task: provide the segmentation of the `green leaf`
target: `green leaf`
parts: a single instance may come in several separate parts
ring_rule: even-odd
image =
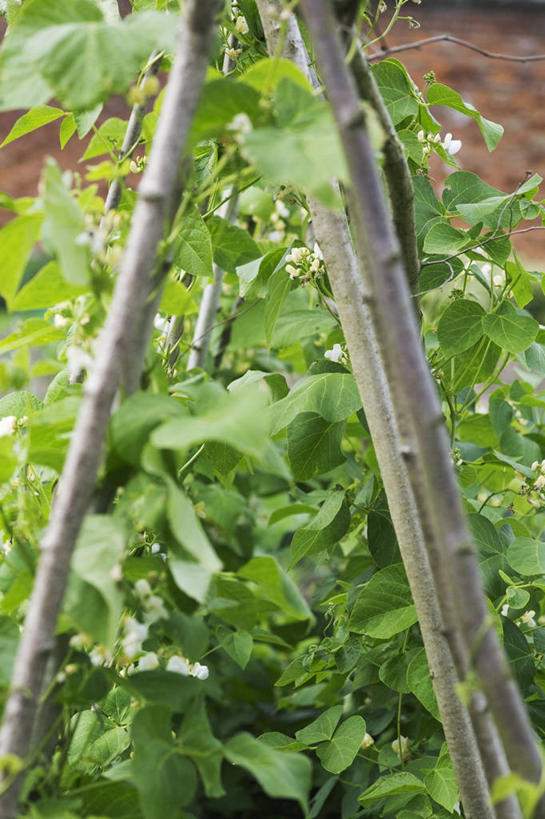
[[[221,743],[213,736],[203,699],[199,699],[199,704],[188,711],[184,718],[180,734],[180,739],[185,754],[190,755],[198,769],[204,784],[206,795],[213,798],[218,798],[225,794],[221,781],[221,766],[223,758]]]
[[[424,649],[420,649],[415,655],[409,664],[407,671],[407,680],[410,690],[431,714],[440,722],[440,716],[434,692],[426,655]]]
[[[336,320],[324,309],[317,307],[313,310],[303,309],[288,310],[279,316],[274,327],[269,347],[279,349],[289,347],[311,336],[330,332],[337,324]]]
[[[212,274],[213,258],[211,238],[205,223],[196,205],[184,213],[180,227],[173,244],[173,261],[175,265],[194,276],[210,277]]]
[[[295,735],[297,740],[307,745],[313,745],[319,742],[328,741],[331,739],[343,712],[343,705],[339,705],[329,708],[316,719],[304,728],[297,731]]]
[[[213,250],[214,261],[224,271],[235,274],[237,267],[243,265],[260,257],[262,252],[247,231],[218,216],[212,216],[206,220],[206,225],[210,233]]]
[[[310,760],[300,754],[286,751],[277,751],[260,742],[248,733],[241,733],[229,740],[224,747],[225,756],[231,763],[244,767],[255,777],[265,792],[273,798],[294,799],[300,803],[304,811],[308,811],[308,798],[311,782],[311,765]]]
[[[521,688],[525,691],[532,685],[536,671],[533,659],[533,652],[524,635],[518,627],[508,618],[502,617],[501,620],[503,628],[504,647],[511,670]]]
[[[476,120],[489,151],[492,151],[497,145],[503,134],[504,130],[502,126],[486,119],[470,104],[465,102],[460,95],[452,89],[445,85],[440,83],[432,83],[427,90],[427,100],[430,105],[441,105],[449,107]]]
[[[424,239],[424,252],[428,254],[434,254],[447,255],[456,253],[467,244],[467,236],[463,231],[453,228],[448,221],[439,221],[431,226]]]
[[[507,552],[507,559],[511,567],[516,571],[523,576],[529,576],[545,574],[545,542],[536,538],[520,537],[514,539],[509,545]]]
[[[329,493],[317,515],[308,523],[296,532],[291,542],[291,566],[295,565],[302,557],[308,554],[315,554],[338,542],[347,533],[350,523],[350,514],[347,505],[344,501],[344,492],[333,491]]]
[[[483,318],[485,311],[477,302],[466,299],[457,299],[449,305],[442,315],[437,328],[437,335],[441,348],[445,355],[450,356],[463,352],[479,341],[483,334]]]
[[[307,412],[316,413],[327,421],[334,422],[341,422],[361,408],[361,400],[353,376],[349,374],[328,372],[307,376],[299,381],[285,398],[275,403],[271,408],[273,428],[272,433],[276,433],[290,423],[298,413]]]
[[[85,217],[81,209],[64,184],[62,178],[60,168],[54,160],[48,159],[45,166],[44,175],[44,194],[43,198],[45,214],[44,225],[44,237],[48,237],[58,256],[63,276],[70,284],[81,285],[86,285],[89,280],[88,260],[89,254],[88,246],[79,244],[79,237],[86,234],[86,226]]]
[[[15,657],[20,636],[19,628],[10,617],[1,616],[0,619],[0,685],[7,687],[11,680],[12,673]]]
[[[22,136],[37,129],[46,124],[66,115],[62,109],[44,105],[32,109],[18,118],[6,137],[0,145],[1,148]]]
[[[408,628],[416,622],[418,618],[406,578],[404,568],[400,563],[380,570],[368,582],[361,591],[355,602],[348,624],[349,630],[381,639],[387,639]]]
[[[312,90],[308,80],[301,70],[292,62],[286,59],[266,58],[260,60],[252,65],[240,76],[239,81],[254,88],[261,93],[273,91],[281,80],[287,79],[305,89],[307,92]]]
[[[171,419],[186,419],[186,411],[178,401],[165,395],[140,392],[134,394],[128,398],[111,418],[109,434],[109,446],[115,451],[118,458],[127,463],[135,465],[139,463],[142,450],[153,430],[162,423]]]
[[[332,773],[337,774],[349,767],[357,755],[366,732],[366,722],[360,715],[354,715],[345,720],[336,730],[330,741],[317,747],[316,753],[324,768]]]
[[[82,161],[100,156],[106,154],[110,155],[119,153],[122,145],[127,127],[127,122],[119,117],[111,117],[101,124],[97,131],[94,133],[82,157]]]
[[[243,83],[221,78],[205,83],[199,105],[192,124],[190,139],[192,144],[222,135],[228,124],[240,113],[244,113],[252,120],[257,119],[260,110],[259,106],[260,94],[253,88]]]
[[[345,461],[345,456],[341,449],[341,445],[346,425],[344,421],[335,423],[327,421],[316,413],[304,412],[297,415],[287,427],[287,455],[293,475],[296,481],[303,481],[331,470]]]
[[[253,558],[238,571],[239,575],[257,584],[263,591],[267,599],[275,603],[287,614],[298,619],[312,619],[313,617],[308,605],[295,584],[273,556],[258,556]]]
[[[51,323],[45,320],[37,318],[32,318],[26,320],[12,333],[4,338],[0,343],[0,353],[3,353],[28,347],[42,345],[65,338],[65,331],[54,327]]]
[[[377,800],[386,797],[408,794],[424,793],[426,790],[424,783],[413,774],[407,771],[386,775],[381,777],[364,791],[358,798],[358,802],[363,805],[371,804]]]
[[[180,809],[190,803],[196,790],[197,780],[193,764],[179,753],[173,743],[171,731],[171,715],[169,709],[160,705],[152,705],[141,709],[136,713],[131,730],[134,745],[133,772],[133,782],[138,791],[141,809],[145,819],[177,819],[180,814]]]
[[[539,329],[539,323],[531,316],[520,314],[510,302],[503,302],[495,313],[489,313],[483,317],[483,327],[485,332],[491,340],[510,353],[521,353],[529,347],[536,337]]]
[[[501,353],[501,348],[488,339],[484,338],[468,350],[454,357],[445,368],[445,384],[453,393],[457,393],[464,387],[485,382],[494,372]]]
[[[502,551],[502,545],[498,534],[493,524],[487,518],[480,514],[472,514],[467,517],[473,540],[482,554],[493,553],[498,553]]]
[[[152,443],[159,448],[183,449],[209,441],[214,441],[234,447],[243,453],[256,458],[263,457],[266,445],[269,424],[268,411],[268,389],[261,381],[235,389],[228,393],[210,409],[198,416],[187,417],[169,421],[157,428],[151,435]]]
[[[124,553],[126,534],[123,526],[118,519],[104,515],[90,515],[85,518],[77,542],[72,562],[72,572],[74,576],[71,580],[65,608],[71,619],[80,630],[90,635],[98,642],[112,648],[116,639],[122,612],[124,595],[120,585],[112,579],[112,569],[121,562]]]
[[[0,232],[0,241],[2,248],[0,264],[0,293],[6,301],[9,309],[11,309],[23,273],[31,252],[37,240],[43,218],[42,214],[26,214],[17,217],[7,224]]]
[[[192,504],[186,496],[170,479],[168,487],[167,514],[172,533],[184,551],[183,553],[172,544],[169,565],[174,580],[179,588],[191,597],[201,602],[205,599],[212,575],[221,569],[222,564],[211,545],[198,519]],[[191,558],[198,562],[192,562]]]
[[[284,302],[291,287],[291,281],[285,267],[279,267],[270,277],[268,281],[269,292],[265,304],[264,320],[265,338],[267,344],[270,348],[274,329]]]
[[[151,11],[129,15],[122,21],[107,21],[96,5],[89,0],[78,0],[77,4],[64,0],[52,4],[47,0],[33,0],[25,4],[19,19],[10,36],[7,48],[2,49],[2,80],[0,84],[0,104],[3,109],[14,107],[34,107],[54,96],[70,111],[88,109],[112,95],[125,92],[154,48],[173,49],[175,30],[171,16]],[[34,72],[34,88],[30,82]]]
[[[216,635],[221,646],[227,653],[242,669],[246,668],[251,656],[253,645],[253,638],[248,632],[242,631],[233,631],[223,626],[219,625],[216,630]]]
[[[446,745],[442,745],[442,749],[436,764],[432,771],[424,775],[424,783],[431,797],[451,813],[458,798],[458,787],[455,775],[448,754]]]
[[[182,282],[169,278],[164,289],[161,299],[159,310],[169,315],[181,316],[188,315],[198,312],[198,307],[192,296],[190,291],[186,288]]]
[[[52,261],[43,266],[38,272],[16,295],[11,306],[12,311],[20,311],[44,309],[68,299],[73,299],[89,290],[85,285],[68,284],[63,276],[58,262]]]
[[[395,59],[385,59],[372,69],[393,122],[396,125],[408,118],[414,119],[418,115],[419,105],[415,88],[403,65]]]

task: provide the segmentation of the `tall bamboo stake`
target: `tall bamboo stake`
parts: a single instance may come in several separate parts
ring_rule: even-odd
[[[145,307],[151,273],[156,266],[157,248],[176,199],[180,163],[205,77],[213,37],[215,16],[219,8],[219,0],[188,0],[178,38],[176,54],[147,168],[142,181],[139,199],[133,217],[130,234],[110,310],[100,337],[96,359],[84,387],[84,396],[57,491],[50,521],[41,545],[41,555],[24,629],[20,643],[0,735],[0,758],[11,754],[25,761],[28,752],[46,665],[55,645],[54,634],[67,583],[73,548],[93,490],[112,405],[119,383],[122,369],[130,361],[136,370],[142,361],[134,361],[135,351],[130,330],[135,317],[141,314]],[[22,779],[20,775],[0,797],[0,818],[14,818]]]

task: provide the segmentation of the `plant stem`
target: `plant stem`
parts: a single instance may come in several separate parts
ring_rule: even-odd
[[[205,77],[214,31],[214,19],[219,7],[218,0],[188,0],[178,38],[176,54],[147,168],[143,178],[127,245],[109,313],[101,334],[95,363],[84,386],[84,396],[57,491],[50,521],[42,542],[41,556],[24,629],[20,643],[0,734],[0,757],[13,755],[26,761],[46,667],[55,645],[55,631],[67,584],[73,548],[94,487],[111,409],[123,370],[130,363],[135,371],[142,363],[133,359],[141,351],[134,347],[131,327],[145,309],[151,272],[156,266],[156,253],[175,200],[179,165]],[[0,798],[0,816],[4,819],[14,819],[22,780],[20,775]]]

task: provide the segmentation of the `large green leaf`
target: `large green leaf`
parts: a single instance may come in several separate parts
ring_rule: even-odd
[[[273,434],[289,424],[298,413],[307,412],[316,413],[329,422],[341,422],[361,408],[361,400],[352,374],[327,372],[314,375],[307,376],[299,381],[285,398],[273,404],[271,411],[273,422]]]
[[[80,238],[86,234],[86,224],[83,212],[64,184],[59,166],[50,158],[46,163],[44,174],[44,207],[45,211],[44,228],[44,237],[50,240],[58,256],[63,276],[72,285],[86,285],[89,280],[89,272],[88,268],[89,250],[86,244],[81,244]]]
[[[132,761],[133,782],[138,791],[141,809],[145,819],[177,819],[180,814],[180,809],[191,802],[196,789],[197,779],[194,766],[187,758],[180,755],[173,742],[171,730],[171,715],[169,709],[160,705],[152,705],[139,710],[134,719],[131,730],[134,746],[134,757]]]
[[[209,441],[214,441],[231,446],[243,453],[258,458],[262,457],[265,450],[269,425],[268,410],[268,389],[263,382],[256,382],[237,388],[225,394],[217,404],[200,415],[168,421],[157,428],[151,435],[152,442],[157,448],[183,449]]]
[[[419,105],[414,86],[403,65],[395,59],[388,59],[381,62],[372,69],[394,124],[397,124],[408,118],[414,119],[418,113]]]
[[[42,214],[26,214],[17,217],[7,224],[0,232],[0,243],[3,250],[0,259],[0,293],[6,301],[9,309],[13,309],[13,304],[18,287],[30,254],[38,237],[43,218]]]
[[[214,260],[221,269],[230,273],[236,273],[236,268],[260,257],[262,252],[247,231],[218,216],[212,216],[206,222],[211,238],[213,250]]]
[[[446,744],[443,744],[442,748],[435,767],[424,776],[424,781],[427,789],[432,798],[446,809],[451,813],[458,798],[458,787],[455,775],[450,761]]]
[[[484,310],[477,302],[466,299],[457,299],[449,305],[442,315],[437,328],[437,334],[441,348],[445,355],[450,356],[463,352],[473,346],[483,335],[483,324],[482,319],[485,314]]]
[[[45,105],[36,107],[19,117],[3,141],[0,145],[1,148],[24,135],[35,130],[48,123],[65,116],[65,112],[61,109]]]
[[[456,253],[467,244],[467,236],[463,231],[456,229],[446,220],[442,220],[434,223],[426,234],[424,240],[423,246],[425,254],[440,255],[448,255]]]
[[[509,545],[507,552],[507,559],[511,567],[516,571],[523,576],[529,576],[545,574],[545,542],[536,538],[520,537],[514,539]]]
[[[109,434],[109,445],[123,461],[135,465],[139,463],[141,452],[153,429],[168,420],[177,418],[184,419],[187,412],[178,401],[165,395],[139,392],[129,397],[111,418]]]
[[[316,719],[304,728],[297,731],[295,735],[297,740],[307,745],[312,745],[321,742],[330,740],[343,713],[343,705],[337,705],[328,709],[324,712]]]
[[[346,425],[344,421],[336,422],[327,421],[316,413],[304,412],[297,415],[287,427],[287,455],[295,480],[300,481],[307,480],[315,476],[329,471],[345,461],[345,456],[341,449],[341,445]]]
[[[483,319],[483,329],[490,339],[509,353],[521,353],[529,347],[537,336],[540,324],[531,316],[520,313],[510,302],[503,302],[496,312],[485,315]]]
[[[84,285],[68,284],[61,271],[60,265],[55,260],[44,265],[28,283],[18,291],[11,306],[14,311],[20,311],[44,309],[87,292],[88,288]]]
[[[407,673],[407,680],[410,690],[420,701],[429,712],[440,722],[440,717],[431,679],[430,672],[424,649],[420,649],[411,660],[408,666]]]
[[[409,794],[422,793],[426,791],[424,783],[413,774],[407,771],[403,771],[383,776],[370,786],[357,798],[361,805],[367,805],[379,799],[386,797],[404,794]]]
[[[311,765],[310,760],[300,754],[289,752],[277,751],[260,742],[248,733],[241,733],[229,740],[224,747],[225,756],[232,763],[246,768],[258,781],[266,793],[273,798],[293,799],[298,801],[306,812],[308,809],[307,801],[311,783]]]
[[[119,519],[104,515],[90,515],[85,518],[76,546],[72,563],[73,576],[67,598],[66,609],[71,619],[82,631],[91,635],[96,641],[112,648],[117,635],[123,605],[123,592],[120,586],[112,577],[112,569],[121,562],[124,550],[126,537],[124,528]]]
[[[47,0],[30,0],[24,8],[1,53],[0,107],[4,109],[15,107],[34,107],[54,96],[69,110],[88,109],[115,93],[124,93],[137,74],[142,64],[155,48],[173,49],[175,29],[171,16],[150,11],[131,15],[122,21],[108,21],[95,3],[90,0],[60,0],[52,4]],[[30,81],[34,75],[34,86]]]
[[[348,624],[349,630],[381,639],[387,639],[408,628],[416,622],[418,618],[406,578],[404,569],[401,563],[383,568],[373,576],[361,591],[354,605]]]
[[[278,605],[285,613],[299,619],[309,619],[313,617],[311,610],[295,584],[273,556],[255,556],[239,570],[238,574],[243,577],[256,583],[263,591],[267,598]]]
[[[430,105],[441,105],[449,107],[476,120],[489,151],[493,150],[497,145],[502,135],[504,130],[502,126],[484,118],[471,104],[465,102],[457,92],[442,83],[432,83],[427,90],[427,100]]]
[[[207,796],[217,798],[225,794],[221,781],[222,746],[212,733],[204,702],[201,698],[198,705],[188,710],[184,718],[180,734],[180,740],[185,753],[191,757],[197,767],[202,778]]]
[[[65,338],[65,330],[59,328],[55,328],[52,323],[40,318],[31,318],[26,320],[21,324],[9,335],[0,341],[0,354],[19,349],[42,345]]]
[[[228,124],[239,114],[244,113],[252,120],[258,118],[260,94],[253,88],[241,82],[234,82],[223,78],[210,81],[204,86],[201,100],[192,124],[191,141],[195,143],[221,135]]]
[[[316,753],[324,768],[332,773],[338,774],[350,766],[359,750],[366,731],[366,722],[360,715],[354,715],[345,720],[336,730],[332,738],[326,743],[321,744],[317,749]]]
[[[202,217],[197,207],[192,207],[184,213],[180,227],[173,244],[173,262],[179,267],[191,275],[208,277],[212,275],[213,254],[210,234]]]
[[[308,523],[296,532],[291,542],[291,566],[295,565],[302,557],[308,554],[315,554],[338,542],[346,533],[350,524],[350,513],[344,499],[344,492],[334,491],[329,493],[317,515]]]

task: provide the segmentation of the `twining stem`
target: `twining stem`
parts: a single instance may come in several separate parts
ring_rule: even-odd
[[[538,783],[541,777],[541,760],[526,711],[488,614],[475,551],[464,516],[438,397],[421,345],[397,241],[388,216],[364,116],[354,83],[345,65],[341,46],[329,8],[320,0],[303,0],[303,10],[313,41],[319,68],[329,96],[341,138],[350,174],[353,203],[353,221],[360,255],[366,258],[366,281],[390,383],[395,382],[394,401],[401,397],[403,402],[399,409],[408,417],[417,449],[416,455],[422,471],[432,527],[438,542],[443,543],[443,557],[455,581],[451,583],[458,617],[467,648],[473,652],[475,667],[501,736],[511,768],[528,781]],[[545,809],[538,805],[536,817],[545,816]]]
[[[188,0],[178,37],[176,53],[149,160],[142,182],[129,237],[108,315],[100,337],[95,362],[83,387],[84,395],[58,487],[49,524],[41,544],[41,554],[27,616],[19,647],[0,734],[0,757],[11,755],[26,761],[47,663],[55,646],[55,630],[69,575],[70,560],[79,530],[93,491],[112,405],[120,381],[122,370],[130,362],[136,370],[142,361],[134,362],[134,349],[130,330],[135,318],[144,311],[149,290],[150,275],[157,266],[156,254],[175,200],[180,159],[185,148],[191,122],[200,97],[213,38],[215,17],[220,5],[218,0]],[[4,819],[14,819],[22,780],[20,775],[0,797],[0,816]]]

